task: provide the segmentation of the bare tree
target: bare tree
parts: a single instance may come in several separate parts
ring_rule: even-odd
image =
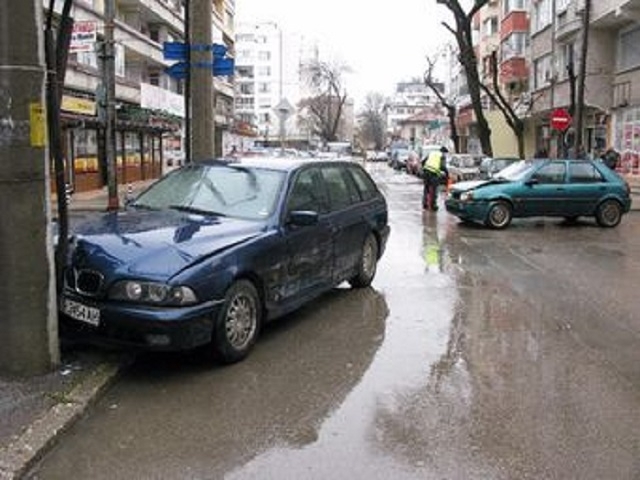
[[[518,149],[518,154],[520,158],[524,159],[525,155],[524,146],[524,140],[525,124],[516,111],[513,105],[504,95],[501,90],[499,83],[499,72],[498,68],[497,51],[492,51],[490,58],[491,85],[490,87],[482,83],[480,85],[485,94],[487,95],[493,104],[495,104],[502,113],[506,122],[512,130],[517,139]]]
[[[326,142],[338,140],[344,106],[347,99],[347,93],[343,83],[343,74],[349,70],[345,65],[333,64],[316,59],[303,66],[303,74],[312,92],[311,96],[300,101],[299,106],[302,116],[306,118],[313,132]]]
[[[443,22],[444,27],[454,35],[459,49],[459,60],[464,69],[466,76],[473,108],[477,121],[479,138],[483,153],[488,156],[493,156],[491,141],[491,130],[483,111],[481,95],[482,91],[481,82],[476,54],[474,49],[472,33],[472,20],[479,10],[487,4],[490,0],[474,0],[470,11],[466,12],[461,5],[459,0],[436,0],[437,4],[445,5],[453,15],[455,20],[456,28],[454,28],[446,22]]]
[[[369,93],[365,98],[364,106],[362,110],[359,114],[360,132],[362,140],[368,145],[373,145],[376,150],[380,150],[384,147],[385,141],[385,132],[386,128],[385,121],[385,97],[379,93]]]
[[[427,57],[428,66],[423,77],[424,84],[430,89],[431,89],[438,98],[441,104],[446,110],[448,118],[450,130],[450,138],[454,146],[454,151],[458,154],[460,145],[460,138],[458,133],[456,120],[457,114],[457,108],[454,101],[451,101],[446,98],[440,87],[442,85],[434,80],[433,73],[436,61],[434,58]]]

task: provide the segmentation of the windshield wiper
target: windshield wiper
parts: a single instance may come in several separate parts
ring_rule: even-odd
[[[141,203],[130,203],[125,206],[138,209],[149,210],[157,210],[157,208],[155,208],[149,205]]]
[[[183,205],[170,205],[168,208],[182,212],[191,213],[209,216],[222,216],[222,217],[226,216],[225,214],[218,212],[202,209],[196,207]]]

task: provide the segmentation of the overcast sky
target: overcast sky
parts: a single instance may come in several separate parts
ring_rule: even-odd
[[[417,77],[421,78],[426,66],[425,56],[434,52],[444,43],[450,41],[452,37],[441,25],[441,21],[450,19],[448,10],[433,0],[394,0],[390,2],[380,2],[369,0],[236,0],[236,20],[240,22],[251,21],[274,21],[288,31],[301,32],[305,37],[318,39],[323,59],[325,51],[331,51],[354,70],[349,80],[349,93],[359,104],[368,92],[377,92],[387,95],[392,94],[396,83]]]

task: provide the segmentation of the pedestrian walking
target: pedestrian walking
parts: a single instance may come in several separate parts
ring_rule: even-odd
[[[424,183],[423,200],[422,198],[423,209],[435,211],[438,211],[437,200],[437,196],[438,188],[441,183],[445,183],[448,178],[448,172],[446,162],[446,155],[448,151],[447,147],[443,147],[439,150],[433,151],[423,160],[422,168],[424,173],[423,178]]]

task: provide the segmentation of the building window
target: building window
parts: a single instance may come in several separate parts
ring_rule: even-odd
[[[152,85],[160,87],[160,74],[157,72],[150,72],[149,75],[149,83]]]
[[[502,56],[502,60],[504,61],[514,57],[522,57],[526,56],[526,52],[528,45],[528,34],[525,32],[513,32],[503,41],[501,50]]]
[[[534,82],[534,89],[542,88],[550,84],[553,78],[552,55],[549,54],[534,60],[533,68]]]
[[[270,60],[271,58],[271,52],[267,51],[260,51],[258,54],[258,59],[263,61]]]
[[[527,0],[503,0],[503,12],[505,16],[513,11],[522,11],[527,9]]]
[[[483,25],[483,30],[484,36],[491,36],[498,33],[498,16],[494,16],[484,20]]]
[[[570,65],[573,65],[575,69],[575,44],[573,42],[559,45],[559,52],[557,69],[559,78],[563,79],[568,78],[568,69]]]
[[[640,66],[640,50],[638,46],[640,43],[640,26],[620,33],[618,43],[618,67],[620,70],[624,70]]]
[[[261,93],[270,93],[270,84],[265,82],[262,82],[258,84],[258,92]]]
[[[254,94],[254,85],[251,83],[243,83],[245,84],[240,84],[239,87],[240,93],[246,95],[250,95]]]
[[[533,5],[533,10],[532,14],[533,18],[533,31],[536,32],[541,30],[552,24],[552,2],[549,0],[540,0]]]
[[[98,67],[98,60],[96,52],[79,52],[75,54],[76,56],[76,60],[79,64],[91,67],[97,69]]]
[[[271,76],[271,67],[267,66],[260,66],[262,67],[258,67],[257,70],[258,76]]]

